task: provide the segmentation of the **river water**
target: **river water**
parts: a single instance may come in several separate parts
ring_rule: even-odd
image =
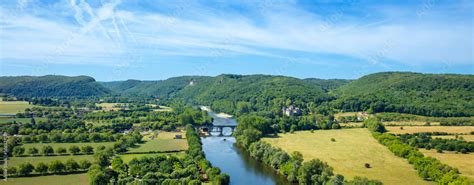
[[[211,162],[213,166],[219,167],[223,172],[230,175],[230,184],[235,185],[260,185],[289,184],[284,177],[277,175],[273,169],[250,157],[248,153],[239,147],[235,145],[236,141],[234,137],[219,137],[211,136],[211,137],[202,137],[203,148],[207,159]],[[238,123],[234,119],[221,116],[209,111],[209,114],[215,119],[213,124],[222,125],[226,124],[229,125],[235,125]],[[229,135],[229,133],[224,133],[224,135]]]

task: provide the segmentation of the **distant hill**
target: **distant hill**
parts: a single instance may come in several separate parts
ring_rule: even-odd
[[[353,80],[339,79],[326,79],[308,78],[303,80],[309,83],[322,88],[325,92],[329,92],[334,90],[342,86],[347,84]]]
[[[38,76],[40,77],[32,76],[4,77],[0,77],[0,93],[4,93],[11,94],[18,97],[81,97],[98,96],[110,93],[110,90],[104,87],[97,82],[96,82],[94,78],[86,76],[69,77],[65,76],[48,75],[46,76]]]
[[[212,77],[192,76],[184,76],[180,77],[176,77],[170,78],[166,80],[150,81],[128,80],[124,81],[106,82],[99,82],[103,85],[109,89],[113,92],[117,94],[126,95],[137,95],[152,96],[158,98],[164,98],[166,99],[174,97],[176,93],[180,91],[190,84],[192,81],[200,83],[212,79]]]
[[[436,74],[427,74],[404,72],[385,72],[372,74],[363,77],[338,88],[336,92],[337,96],[335,103],[336,107],[349,111],[371,110],[377,112],[397,112],[433,116],[474,116],[474,75]]]
[[[214,77],[196,76],[189,76],[177,77],[159,81],[142,81],[130,80],[119,82],[102,82],[104,86],[117,93],[128,95],[134,94],[152,96],[164,99],[181,99],[187,102],[191,102],[196,104],[211,105],[218,111],[232,112],[236,107],[238,102],[250,102],[253,109],[266,109],[265,106],[270,107],[276,106],[279,110],[284,104],[298,104],[302,105],[306,102],[319,102],[329,100],[330,96],[326,94],[319,84],[295,78],[282,76],[258,75],[239,75],[225,74]]]
[[[184,76],[155,81],[147,81],[133,80],[109,82],[96,82],[93,78],[85,76],[72,77],[51,75],[38,77],[25,76],[13,77],[0,77],[0,93],[6,93],[21,97],[63,97],[67,96],[78,97],[99,96],[112,94],[136,97],[148,97],[159,98],[163,100],[180,100],[197,105],[210,105],[217,111],[233,113],[240,111],[256,110],[265,112],[270,115],[281,112],[282,107],[292,105],[302,108],[306,111],[323,105],[325,109],[330,110],[334,108],[349,111],[397,112],[431,116],[474,116],[474,75],[436,74],[427,74],[403,72],[386,72],[367,75],[356,80],[327,80],[311,78],[307,79],[301,79],[283,76],[261,75],[241,75],[225,74],[214,77],[202,76]]]

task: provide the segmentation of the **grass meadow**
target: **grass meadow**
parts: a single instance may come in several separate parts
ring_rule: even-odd
[[[20,164],[28,162],[34,165],[35,165],[41,162],[46,163],[48,163],[55,160],[58,160],[62,162],[65,162],[70,159],[74,159],[77,163],[78,162],[82,160],[88,160],[92,162],[93,160],[93,155],[77,155],[71,156],[73,155],[69,155],[67,156],[45,156],[25,157],[11,157],[8,161],[8,165],[11,166],[19,166]]]
[[[424,155],[436,158],[441,161],[441,162],[451,166],[454,167],[458,168],[462,175],[463,175],[469,178],[474,181],[474,153],[463,154],[447,151],[442,152],[444,153],[439,153],[434,150],[419,149]]]
[[[31,118],[14,118],[4,117],[0,117],[0,124],[9,123],[15,121],[18,123],[29,123],[31,122]],[[45,122],[47,121],[47,118],[42,118],[43,117],[39,118],[34,118],[36,122],[42,121]]]
[[[150,157],[162,155],[173,155],[179,157],[184,157],[185,153],[186,152],[177,152],[173,153],[159,153],[141,154],[124,154],[120,155],[120,156],[124,162],[124,163],[128,163],[129,162],[133,159],[135,158],[146,157]]]
[[[32,105],[25,101],[0,101],[0,114],[16,114],[22,112],[27,108],[31,108],[35,105]]]
[[[410,121],[390,121],[384,122],[382,123],[386,126],[425,126],[427,122],[423,121],[414,121],[408,120]],[[439,126],[440,124],[440,122],[430,122],[430,126]]]
[[[48,145],[52,147],[56,152],[59,147],[62,147],[69,151],[69,147],[74,145],[79,147],[80,148],[83,146],[93,146],[95,151],[99,146],[112,147],[114,143],[115,142],[100,142],[96,143],[92,142],[87,142],[89,143],[35,143],[23,144],[22,147],[24,147],[26,151],[30,148],[35,147],[39,150],[41,150],[42,147]]]
[[[459,138],[461,138],[462,136],[463,140],[468,141],[474,142],[474,135],[458,135]],[[454,139],[457,137],[454,135],[441,135],[439,136],[432,136],[432,138],[450,139]]]
[[[81,174],[57,175],[40,176],[34,177],[27,177],[9,178],[7,182],[3,181],[5,180],[0,180],[0,185],[87,185],[89,184],[87,174],[83,173]]]
[[[344,175],[347,179],[351,179],[355,176],[363,176],[381,181],[385,184],[405,184],[410,181],[413,184],[432,184],[431,182],[425,181],[417,175],[417,173],[409,163],[405,159],[398,157],[393,154],[384,146],[378,143],[367,129],[363,128],[356,128],[352,129],[326,130],[319,130],[312,133],[309,131],[302,131],[293,133],[281,134],[278,138],[264,138],[263,140],[273,145],[281,148],[290,153],[294,151],[300,151],[306,160],[313,159],[320,159],[326,162],[333,167],[335,173]],[[364,163],[369,163],[371,168],[364,168]],[[335,139],[335,142],[331,141],[331,137]]]
[[[145,153],[149,152],[150,153],[157,152],[180,151],[187,150],[188,146],[187,141],[185,138],[185,133],[183,132],[160,132],[152,139],[153,134],[145,135],[143,140],[145,140],[145,143],[139,144],[137,148],[132,148],[126,153]],[[174,139],[175,135],[179,135],[178,134],[183,136],[183,138],[181,139]]]
[[[399,134],[403,134],[407,133],[410,134],[424,132],[443,132],[455,134],[456,133],[461,133],[466,134],[474,131],[474,126],[403,126],[403,128],[400,126],[386,126],[386,129],[390,132],[388,133]]]

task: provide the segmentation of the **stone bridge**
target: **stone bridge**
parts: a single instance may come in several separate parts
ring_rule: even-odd
[[[200,132],[209,133],[210,136],[211,134],[211,132],[218,132],[220,133],[216,136],[220,137],[225,136],[223,133],[224,128],[230,128],[231,130],[231,132],[232,134],[237,126],[238,125],[203,125],[196,128],[199,129]]]

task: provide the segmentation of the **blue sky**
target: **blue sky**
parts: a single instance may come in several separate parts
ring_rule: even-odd
[[[0,0],[0,76],[57,74],[62,75],[90,75],[101,81],[133,79],[154,80],[184,75],[218,75],[224,73],[247,74],[268,74],[294,76],[300,78],[356,78],[371,73],[383,71],[409,71],[429,73],[451,73],[474,74],[474,61],[473,52],[474,4],[472,0],[447,1],[441,0],[385,1],[335,0],[292,1],[266,0],[215,1],[101,0],[92,1],[78,0]]]

